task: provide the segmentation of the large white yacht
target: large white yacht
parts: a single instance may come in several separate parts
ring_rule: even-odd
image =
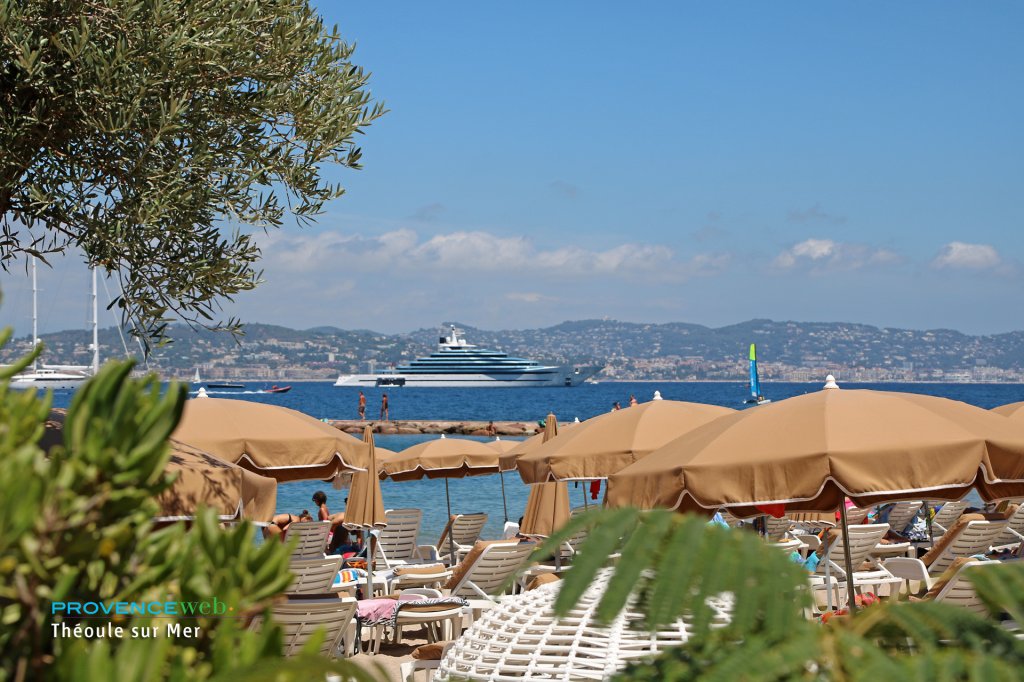
[[[439,339],[437,351],[428,356],[415,359],[407,364],[378,373],[340,376],[334,386],[399,387],[560,387],[576,386],[600,371],[600,367],[547,366],[531,360],[512,357],[500,351],[484,349],[468,343],[457,328],[452,325]]]
[[[92,268],[92,342],[90,346],[93,356],[91,365],[50,365],[34,363],[24,371],[12,377],[9,383],[10,388],[23,390],[33,388],[43,391],[47,389],[56,390],[73,390],[84,384],[90,377],[98,372],[99,362],[97,307],[97,277],[96,270]],[[38,327],[36,264],[34,258],[31,262],[33,319],[32,324],[32,337],[34,346],[39,344]]]

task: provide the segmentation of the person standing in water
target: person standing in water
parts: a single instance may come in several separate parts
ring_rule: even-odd
[[[360,391],[358,401],[358,414],[360,420],[365,420],[366,404],[366,397],[362,391]]]
[[[389,421],[389,414],[388,397],[385,392],[382,396],[380,415],[380,421]]]

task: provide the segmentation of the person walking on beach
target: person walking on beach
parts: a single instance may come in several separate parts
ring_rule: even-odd
[[[487,435],[492,436],[496,436],[497,430],[495,426],[493,421],[490,421],[486,429]]]
[[[388,402],[388,397],[385,392],[382,397],[380,412],[380,421],[389,421]]]
[[[360,390],[358,401],[358,412],[360,420],[365,420],[366,402],[366,398],[363,392]]]
[[[638,404],[637,400],[633,394],[631,394],[629,398],[629,404],[630,406],[634,406]]]
[[[616,402],[613,402],[612,411],[616,411],[621,409],[620,403],[618,401],[614,401]]]

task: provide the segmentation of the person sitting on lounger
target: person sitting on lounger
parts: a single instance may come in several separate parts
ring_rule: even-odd
[[[307,510],[303,510],[301,514],[297,515],[293,515],[289,513],[281,513],[274,515],[269,524],[262,529],[264,538],[278,537],[283,542],[285,539],[285,534],[291,523],[298,521],[312,521],[313,519]]]
[[[345,518],[344,511],[332,515],[327,507],[327,495],[322,491],[317,491],[312,495],[312,500],[318,507],[318,520],[330,522],[332,535],[327,552],[328,554],[345,553],[339,551],[344,547],[353,552],[358,552],[361,535],[358,531],[354,533],[356,542],[351,542],[350,533],[343,525]]]

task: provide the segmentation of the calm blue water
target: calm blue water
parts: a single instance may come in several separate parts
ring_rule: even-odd
[[[584,419],[609,411],[615,400],[626,406],[632,393],[641,402],[649,401],[657,389],[663,398],[707,403],[739,408],[747,395],[747,383],[651,383],[605,383],[568,388],[421,389],[406,387],[388,390],[391,419],[512,420],[534,422],[553,412],[561,422]],[[328,383],[295,383],[286,394],[260,394],[263,383],[250,383],[245,390],[209,391],[212,396],[245,399],[285,406],[322,419],[357,419],[358,388],[336,387]],[[416,507],[425,511],[420,541],[435,544],[446,520],[445,483],[442,479],[395,483],[387,480],[381,484],[387,508]],[[963,401],[986,409],[1024,399],[1024,384],[844,384],[840,386],[929,394]],[[503,523],[501,479],[495,475],[448,481],[453,512],[486,512],[491,515],[483,537],[499,537]],[[313,508],[311,497],[316,490],[325,490],[331,512],[343,510],[346,491],[334,490],[319,482],[295,482],[278,485],[278,510],[294,513]],[[517,521],[524,509],[528,490],[515,473],[504,475],[509,518]],[[821,383],[770,383],[761,385],[765,396],[775,400],[819,390]],[[384,448],[398,450],[437,436],[379,436],[375,441]],[[377,417],[382,390],[363,389],[367,396],[367,417]],[[583,487],[569,489],[573,506],[583,506]],[[70,393],[55,394],[55,406],[66,406],[70,400]]]

